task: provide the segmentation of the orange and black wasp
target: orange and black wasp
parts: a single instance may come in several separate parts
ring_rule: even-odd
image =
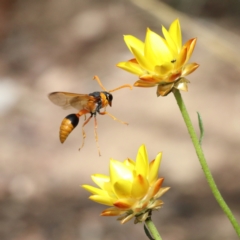
[[[129,124],[118,119],[106,111],[107,105],[112,106],[113,95],[110,93],[123,88],[130,87],[128,88],[132,89],[131,85],[126,84],[115,89],[107,91],[102,84],[97,75],[93,79],[97,81],[100,86],[104,91],[98,91],[88,94],[81,94],[65,92],[53,92],[48,95],[49,99],[55,104],[63,108],[63,109],[74,108],[78,110],[78,113],[71,114],[65,117],[62,122],[60,126],[60,130],[59,135],[61,143],[64,143],[68,136],[79,123],[79,118],[84,115],[85,116],[85,120],[82,126],[82,133],[83,137],[82,144],[79,150],[84,146],[84,142],[86,135],[84,130],[84,126],[89,122],[92,117],[94,117],[94,128],[95,138],[99,154],[100,156],[100,149],[98,144],[97,125],[97,121],[96,117],[97,113],[101,115],[109,115],[113,119],[119,121],[120,123],[128,125]],[[86,114],[90,114],[90,116],[86,119]],[[104,109],[102,112],[99,110]]]

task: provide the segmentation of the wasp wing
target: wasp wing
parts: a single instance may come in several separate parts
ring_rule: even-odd
[[[94,99],[93,97],[86,94],[81,94],[65,92],[53,92],[49,94],[48,97],[52,103],[53,102],[56,105],[62,107],[63,109],[67,109],[72,107],[78,110],[81,110],[87,107],[89,101],[94,101]]]

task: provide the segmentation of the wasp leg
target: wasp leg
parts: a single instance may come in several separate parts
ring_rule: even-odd
[[[98,142],[97,126],[97,123],[96,114],[94,117],[94,129],[95,139],[98,151],[99,155],[100,156],[101,156],[100,149]]]
[[[81,147],[79,148],[79,152],[81,150],[84,145],[85,137],[86,139],[86,134],[84,130],[84,126],[89,122],[92,117],[92,115],[83,123],[82,128],[82,132],[83,138]]]
[[[104,111],[105,112],[99,112],[99,114],[103,115],[107,115],[111,117],[112,119],[117,121],[123,124],[128,125],[128,123],[118,119],[114,116],[108,112]]]

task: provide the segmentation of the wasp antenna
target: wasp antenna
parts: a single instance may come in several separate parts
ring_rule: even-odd
[[[119,87],[109,91],[109,92],[113,92],[120,89],[125,88],[130,88],[132,90],[133,87],[129,84],[124,84],[126,85],[123,85]]]
[[[96,80],[100,86],[104,91],[107,91],[103,85],[102,84],[98,76],[95,75],[93,78],[93,80]]]

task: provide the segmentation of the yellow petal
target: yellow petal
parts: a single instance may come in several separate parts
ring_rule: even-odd
[[[149,170],[149,166],[148,157],[145,145],[141,145],[138,151],[138,153],[136,159],[136,165],[135,170],[136,168],[136,174],[139,175],[139,174],[143,176],[143,177],[147,177],[148,175]]]
[[[140,51],[143,56],[144,54],[144,43],[142,41],[135,37],[131,35],[124,35],[124,40],[130,51],[133,53],[132,51],[132,47],[135,47],[133,48],[138,49],[139,53]]]
[[[96,202],[104,205],[113,206],[113,205],[116,200],[117,199],[112,198],[108,196],[93,195],[89,197],[89,199]]]
[[[197,39],[195,38],[188,40],[185,44],[184,46],[188,47],[187,48],[187,56],[185,64],[186,63],[189,61],[189,60],[195,47]]]
[[[174,41],[177,47],[178,51],[178,53],[179,53],[182,47],[182,37],[180,23],[178,19],[177,19],[170,25],[169,32],[169,33],[171,37]]]
[[[173,68],[173,64],[169,63],[163,63],[165,64],[155,66],[154,72],[158,75],[163,76],[165,76],[170,73],[170,72]]]
[[[121,179],[119,179],[113,186],[114,192],[118,199],[119,198],[126,198],[131,196],[132,185],[133,183],[127,180]]]
[[[171,62],[171,61],[173,58],[173,56],[166,43],[166,40],[161,37],[157,34],[149,29],[147,31],[145,43],[145,47],[144,51],[146,58],[150,60],[156,64],[153,65],[162,65],[163,62]]]
[[[127,62],[121,62],[117,64],[117,68],[118,67],[122,69],[127,71],[136,75],[140,75],[143,74],[144,71],[143,70],[138,63],[134,63],[134,62],[129,61]]]
[[[127,166],[131,171],[134,171],[135,169],[135,162],[132,160],[128,158],[129,159],[124,160],[123,164]]]
[[[181,69],[177,71],[178,72],[173,73],[167,78],[164,80],[168,83],[170,83],[175,82],[179,80],[181,76]]]
[[[154,183],[153,188],[152,194],[151,198],[155,196],[159,191],[159,190],[161,187],[164,180],[164,178],[160,178]]]
[[[110,177],[112,185],[113,185],[117,182],[122,179],[130,181],[130,182],[133,181],[133,174],[131,170],[124,164],[121,162],[111,159],[110,162]]]
[[[184,67],[182,72],[182,76],[186,76],[190,74],[196,70],[199,66],[199,64],[195,63],[191,63],[189,64],[188,64]]]
[[[161,151],[156,157],[155,160],[154,160],[150,163],[149,176],[149,181],[150,185],[154,183],[157,179],[160,165],[162,156],[162,155]]]
[[[153,51],[153,46],[150,44],[148,44],[152,41],[150,40],[152,32],[154,35],[155,33],[154,34],[148,27],[145,40],[144,53],[144,55],[145,57],[152,66],[159,64],[160,58],[157,58],[155,53]]]
[[[166,75],[153,75],[153,78],[157,81],[158,85],[160,82],[160,84],[164,83],[168,83],[165,81],[167,78],[168,74]]]
[[[110,182],[110,180],[109,176],[108,176],[101,174],[93,174],[91,177],[93,181],[94,182],[102,189],[104,188],[104,184],[107,182]]]
[[[134,180],[133,185],[132,192],[131,194],[133,198],[138,199],[139,199],[145,196],[148,191],[149,187],[149,184],[146,178],[143,176],[139,174],[139,176],[138,174]]]
[[[82,185],[83,188],[88,191],[95,195],[108,196],[108,193],[101,189],[88,185]]]
[[[175,63],[175,68],[176,70],[180,68],[185,64],[187,57],[187,48],[188,47],[184,46],[181,51]]]
[[[162,31],[165,38],[168,46],[172,53],[173,57],[173,58],[177,58],[176,57],[178,54],[178,46],[177,46],[175,41],[174,41],[169,33],[163,25],[162,27]]]
[[[135,47],[131,47],[131,50],[135,57],[141,68],[145,69],[145,71],[150,71],[150,72],[154,70],[154,66],[149,60],[149,59],[144,56],[141,51],[140,51],[136,48]]]

